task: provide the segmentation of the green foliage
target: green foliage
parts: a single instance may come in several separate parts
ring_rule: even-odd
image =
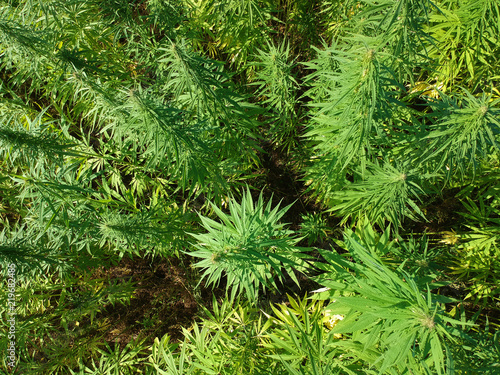
[[[316,0],[298,0],[294,1],[286,0],[281,0],[276,2],[281,8],[277,16],[284,25],[286,35],[290,40],[290,37],[294,39],[293,47],[295,55],[302,55],[309,56],[311,52],[311,46],[316,46],[320,44],[323,30],[321,23],[325,21],[325,17],[321,14],[325,2]]]
[[[433,39],[428,50],[429,56],[436,61],[436,70],[428,74],[447,89],[457,85],[469,87],[474,91],[484,85],[494,83],[498,78],[499,60],[498,56],[499,50],[498,34],[500,36],[500,8],[497,2],[493,0],[466,1],[446,0],[438,2],[439,12],[434,12],[430,17],[429,24],[425,29]]]
[[[396,225],[400,225],[404,216],[415,220],[417,215],[425,219],[424,215],[417,204],[420,196],[425,194],[424,190],[419,186],[427,176],[420,175],[417,171],[404,168],[395,168],[390,165],[386,165],[382,168],[375,165],[370,167],[369,171],[363,180],[357,183],[347,185],[345,191],[334,192],[333,196],[339,203],[333,207],[331,211],[337,211],[344,217],[343,222],[347,221],[352,213],[356,213],[354,217],[359,219],[363,214],[371,222],[382,225],[386,219]]]
[[[226,299],[220,307],[214,299],[213,314],[206,310],[207,318],[202,321],[201,328],[196,322],[190,330],[184,330],[185,339],[180,345],[180,351],[173,352],[179,345],[169,344],[169,336],[165,337],[161,340],[156,339],[152,349],[151,361],[156,371],[161,374],[233,374],[245,372],[252,374],[262,374],[277,373],[278,364],[267,356],[261,342],[269,325],[269,321],[258,314],[258,310],[237,302],[233,306],[233,300]]]
[[[190,10],[192,26],[195,32],[199,34],[197,44],[213,57],[223,58],[222,53],[229,63],[240,66],[245,64],[249,56],[255,52],[257,46],[261,46],[266,39],[267,34],[270,30],[267,23],[272,19],[272,2],[268,0],[225,0],[221,1],[213,0],[202,0],[197,4],[186,1]]]
[[[92,278],[87,274],[58,282],[56,277],[46,274],[42,276],[31,276],[24,281],[21,274],[16,274],[16,342],[17,351],[16,356],[20,359],[17,367],[25,373],[67,373],[67,369],[76,365],[79,359],[98,354],[102,341],[101,335],[92,336],[91,333],[96,324],[96,316],[107,306],[114,306],[118,304],[129,304],[135,289],[133,284],[129,281],[118,282],[109,280]],[[0,298],[1,306],[0,314],[7,317],[7,295],[3,294]],[[10,341],[5,334],[0,342],[1,349],[5,351]],[[43,357],[44,361],[34,361],[35,357]],[[9,328],[5,322],[2,328]]]
[[[499,249],[500,231],[498,216],[500,212],[498,208],[498,202],[485,202],[485,198],[491,198],[486,194],[479,197],[479,206],[468,197],[463,203],[468,212],[462,214],[468,219],[467,231],[460,236],[460,243],[456,245],[456,255],[452,269],[456,275],[468,283],[470,291],[465,298],[473,298],[476,302],[482,300],[484,304],[488,299],[494,299],[498,300],[498,281],[500,277]]]
[[[310,75],[309,79],[314,81],[314,86],[307,94],[315,101],[314,105],[318,110],[307,136],[316,142],[315,151],[324,156],[316,163],[320,173],[330,169],[331,171],[315,183],[319,184],[327,178],[333,178],[332,173],[340,173],[352,162],[360,163],[364,170],[369,159],[377,144],[385,139],[375,140],[375,135],[382,136],[384,132],[382,123],[389,115],[389,104],[396,93],[389,89],[388,73],[383,65],[384,55],[372,47],[377,41],[357,37],[353,40],[351,45],[329,47],[324,51],[318,50],[319,57],[306,65],[316,71]]]
[[[0,267],[5,281],[9,264],[16,265],[16,372],[31,374],[234,374],[246,372],[253,374],[393,374],[494,373],[498,366],[498,334],[488,331],[498,326],[499,237],[499,62],[500,8],[495,0],[379,0],[283,0],[9,1],[0,3]],[[119,278],[126,256],[144,263],[139,278]],[[229,295],[206,309],[206,284],[218,295],[224,284]],[[323,286],[311,299],[291,297],[283,304],[272,303],[285,294],[316,289]],[[301,208],[273,206],[266,192],[273,192],[285,201],[300,200]],[[131,304],[125,333],[121,321],[109,321],[123,313],[114,306]],[[2,318],[0,350],[6,350],[9,324]],[[158,307],[164,293],[171,294],[173,314]],[[166,280],[185,287],[186,299],[168,289]],[[129,316],[137,304],[153,307],[146,315]],[[7,293],[0,295],[0,315],[7,318]],[[180,258],[180,272],[166,272],[163,265],[175,270],[171,256]],[[181,329],[177,318],[196,319],[200,320]],[[297,244],[304,239],[321,249],[299,248]],[[347,226],[356,231],[347,230],[343,242],[337,235]],[[272,157],[262,157],[268,145],[272,145]],[[249,191],[254,186],[262,190],[258,198]],[[202,272],[184,269],[188,263]],[[290,227],[280,222],[286,216]]]
[[[269,111],[268,115],[270,124],[269,132],[274,143],[290,151],[291,148],[297,146],[297,139],[300,113],[298,113],[299,103],[297,96],[298,83],[294,77],[293,70],[295,65],[290,56],[290,46],[283,41],[281,45],[277,46],[268,43],[266,51],[258,49],[258,63],[255,64],[256,69],[255,80],[252,84],[258,86],[256,94],[263,98],[263,103]]]
[[[454,100],[442,94],[443,100],[429,106],[433,109],[433,114],[438,119],[431,127],[431,131],[426,137],[429,141],[427,158],[434,157],[436,170],[443,170],[444,166],[448,175],[458,175],[462,180],[469,172],[474,176],[483,161],[487,159],[489,155],[494,155],[498,153],[499,149],[498,141],[496,136],[500,130],[500,124],[497,118],[500,110],[496,107],[500,100],[493,100],[491,95],[482,94],[478,99],[465,90],[464,95],[460,95]]]
[[[196,250],[189,253],[192,257],[203,258],[195,266],[205,269],[202,278],[206,278],[208,284],[218,284],[223,276],[227,276],[227,288],[232,288],[231,294],[234,296],[243,290],[250,299],[255,301],[261,288],[278,288],[277,280],[282,281],[286,275],[299,284],[294,273],[295,269],[305,271],[305,262],[301,259],[305,256],[295,244],[300,240],[293,236],[293,231],[284,229],[284,224],[278,223],[290,206],[284,208],[280,210],[279,205],[272,209],[270,201],[265,205],[262,193],[254,204],[249,188],[243,193],[241,205],[232,198],[228,201],[229,214],[225,213],[212,203],[211,206],[221,222],[218,222],[200,215],[202,225],[208,233],[191,235],[197,240]]]
[[[107,343],[104,350],[99,349],[98,351],[101,356],[98,362],[96,361],[92,363],[91,367],[84,366],[83,364],[80,364],[80,372],[75,372],[70,370],[72,375],[81,374],[107,374],[112,375],[133,374],[138,372],[144,361],[140,358],[145,358],[145,348],[142,342],[131,342],[124,347],[121,351],[117,342],[112,349]]]
[[[464,181],[471,169],[473,174],[481,173],[486,158],[497,153],[498,126],[496,118],[498,103],[490,83],[478,87],[477,82],[462,89],[446,86],[442,78],[429,79],[442,71],[444,76],[451,77],[439,66],[433,65],[433,57],[444,50],[424,26],[442,14],[431,2],[387,1],[376,5],[370,2],[360,2],[346,19],[346,34],[320,49],[316,58],[304,64],[313,71],[306,77],[311,88],[307,93],[311,110],[306,136],[310,142],[310,160],[306,168],[306,182],[320,201],[339,213],[344,219],[367,214],[369,219],[382,225],[387,221],[399,226],[405,216],[413,220],[424,217],[418,206],[418,196],[441,189],[450,179]],[[488,25],[495,21],[496,7],[487,0],[470,6],[485,11],[482,15]],[[414,177],[412,188],[398,188],[387,180],[393,180],[397,174]],[[479,60],[471,63],[480,69],[495,66],[486,60],[491,48],[482,54],[478,51],[474,52]],[[491,28],[481,26],[486,36]],[[460,32],[453,35],[460,44]]]
[[[453,319],[447,314],[443,302],[450,302],[454,300],[431,294],[429,285],[423,291],[412,276],[400,269],[395,272],[389,269],[374,252],[369,252],[361,245],[359,237],[348,232],[345,239],[346,246],[356,263],[345,260],[342,256],[326,251],[320,251],[328,262],[317,266],[328,272],[318,278],[319,282],[332,290],[323,293],[318,297],[322,299],[327,297],[335,299],[327,308],[346,317],[333,328],[334,333],[353,335],[351,340],[337,344],[374,366],[382,373],[391,372],[400,373],[407,369],[420,373],[432,373],[443,374],[453,365],[449,352],[448,341],[454,342],[460,333],[455,327],[462,322]],[[337,290],[342,290],[344,294],[339,296]],[[344,295],[347,291],[352,295]]]
[[[398,226],[404,216],[414,219],[423,216],[414,201],[425,192],[421,189],[424,181],[433,177],[417,165],[412,165],[413,156],[409,156],[405,148],[418,146],[418,142],[413,136],[419,125],[411,111],[399,98],[403,84],[394,80],[396,72],[391,68],[393,56],[383,50],[382,38],[355,36],[318,52],[318,58],[306,64],[315,71],[308,76],[313,88],[307,93],[314,101],[309,105],[314,108],[307,135],[313,146],[313,154],[307,167],[307,183],[321,201],[337,211],[345,218],[366,213],[371,220],[380,223],[387,219]],[[411,136],[402,138],[402,132],[411,132]]]
[[[476,332],[469,328],[465,337],[452,346],[453,355],[456,360],[455,367],[456,373],[463,374],[470,373],[491,374],[495,374],[500,366],[500,332],[497,327],[496,331],[492,333],[491,324],[486,322],[484,331]],[[472,317],[472,321],[477,320],[478,314]],[[462,319],[466,318],[463,309],[462,311]]]
[[[322,302],[315,301],[309,302],[306,298],[296,300],[288,296],[290,307],[282,305],[278,307],[271,306],[276,317],[273,321],[275,327],[269,337],[271,341],[265,346],[276,352],[269,357],[281,362],[289,374],[354,374],[361,366],[350,358],[341,358],[346,354],[337,348],[335,344],[341,337],[323,325],[328,321],[329,317],[323,306]]]
[[[302,221],[300,230],[300,234],[304,237],[307,238],[309,246],[313,243],[323,241],[328,236],[329,228],[324,217],[319,213],[309,213],[302,216]]]

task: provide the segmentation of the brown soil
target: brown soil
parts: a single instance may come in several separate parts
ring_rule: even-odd
[[[183,339],[182,328],[189,328],[193,323],[199,311],[199,305],[212,306],[212,290],[202,287],[196,288],[195,279],[196,271],[184,260],[174,257],[166,259],[154,259],[146,258],[122,259],[119,264],[108,269],[100,268],[93,275],[97,278],[122,279],[130,280],[136,283],[136,289],[129,305],[116,304],[115,306],[109,306],[95,318],[111,323],[104,337],[109,342],[118,342],[122,346],[135,339],[147,338],[147,341],[153,341],[155,337],[161,337],[167,334],[171,337],[171,341],[179,341]]]

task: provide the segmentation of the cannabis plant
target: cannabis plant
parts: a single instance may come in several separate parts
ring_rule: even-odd
[[[179,344],[170,343],[168,335],[159,340],[155,340],[149,360],[156,371],[171,374],[224,374],[228,375],[245,372],[250,374],[261,375],[272,373],[279,373],[283,371],[278,362],[268,356],[268,351],[262,346],[271,322],[260,314],[259,310],[252,307],[247,303],[241,303],[232,299],[227,298],[220,304],[214,300],[212,313],[205,309],[205,316],[199,324],[195,323],[190,330],[183,329],[184,338],[183,342]]]
[[[281,45],[277,46],[268,43],[266,50],[259,50],[257,56],[258,62],[254,64],[256,68],[255,81],[251,84],[258,86],[256,93],[263,99],[263,104],[268,111],[270,127],[269,132],[273,142],[280,147],[282,147],[288,151],[297,145],[297,139],[300,115],[297,110],[299,106],[297,95],[298,84],[292,72],[295,64],[290,57],[290,46],[283,41]]]
[[[332,330],[343,317],[337,314],[332,315],[330,311],[324,309],[323,301],[309,301],[306,297],[295,299],[288,296],[289,306],[282,305],[272,306],[273,314],[272,318],[273,328],[269,335],[269,342],[264,345],[271,350],[270,357],[280,361],[289,374],[333,374],[354,373],[361,368],[361,363],[355,359],[347,357],[342,349],[334,344],[343,338]]]
[[[333,193],[332,197],[337,204],[331,209],[342,215],[345,223],[354,212],[357,219],[365,215],[368,220],[373,223],[383,224],[386,219],[397,226],[401,224],[405,216],[415,220],[419,217],[425,219],[424,215],[417,204],[425,193],[421,186],[421,181],[430,176],[421,176],[417,170],[407,170],[403,167],[396,168],[391,165],[380,167],[372,165],[362,181],[348,185],[341,191]]]
[[[328,298],[334,300],[326,307],[332,311],[345,317],[331,330],[338,334],[349,335],[350,339],[336,344],[358,358],[367,362],[381,373],[400,373],[408,369],[417,373],[431,373],[444,374],[454,365],[449,352],[449,343],[457,340],[462,335],[455,327],[466,323],[451,318],[447,313],[444,304],[454,300],[431,293],[431,284],[422,290],[413,277],[400,268],[395,271],[390,270],[374,252],[364,248],[359,237],[348,231],[345,238],[347,248],[354,261],[348,261],[343,257],[328,251],[319,250],[327,262],[316,266],[326,272],[316,280],[329,289],[319,294],[316,298],[323,299]]]
[[[498,76],[499,63],[498,54],[499,50],[498,35],[500,35],[500,8],[497,2],[492,0],[467,1],[446,0],[437,2],[440,11],[433,12],[425,29],[433,39],[427,44],[427,50],[431,58],[435,59],[435,70],[429,73],[430,78],[442,83],[445,89],[458,85],[467,87],[474,91],[481,89],[486,85],[493,85]]]
[[[320,242],[327,238],[328,233],[330,230],[324,217],[319,213],[309,213],[311,214],[302,215],[302,221],[301,225],[300,232],[303,237],[307,238],[309,247],[313,242]]]
[[[191,234],[197,241],[195,245],[196,250],[188,253],[192,256],[203,259],[195,264],[204,270],[202,277],[209,284],[215,285],[219,284],[223,276],[227,277],[227,289],[232,288],[231,293],[234,297],[240,291],[244,291],[250,300],[255,301],[261,288],[278,288],[277,280],[283,282],[287,275],[299,286],[295,271],[305,271],[304,255],[296,245],[299,240],[295,235],[293,231],[285,229],[285,225],[279,222],[290,206],[284,208],[280,210],[279,205],[272,209],[272,201],[265,204],[262,192],[255,204],[248,188],[242,196],[241,203],[237,203],[233,197],[228,203],[229,213],[224,212],[211,202],[211,206],[221,222],[200,215],[200,220],[207,233],[197,234]]]
[[[436,374],[482,370],[494,373],[498,360],[497,336],[481,331],[487,324],[481,311],[468,322],[470,310],[458,315],[460,301],[446,296],[448,283],[458,280],[463,286],[454,296],[468,298],[467,309],[479,301],[495,313],[498,299],[499,257],[499,64],[500,7],[495,0],[278,0],[157,0],[139,1],[111,0],[8,0],[0,3],[0,266],[3,281],[11,264],[16,264],[17,372],[37,374],[159,373],[178,374],[331,374]],[[125,346],[112,343],[105,312],[134,298],[135,282],[108,278],[123,257],[145,257],[162,262],[171,257],[194,257],[200,284],[225,286],[229,294],[210,309],[200,306],[197,323],[182,329],[183,340],[140,338]],[[237,196],[243,182],[277,192],[274,174],[260,165],[264,146],[271,144],[280,155],[276,168],[294,169],[292,191],[303,194],[304,216],[290,218],[298,234],[282,223],[289,208],[246,190]],[[285,305],[258,298],[264,290],[281,293],[291,280],[305,290],[315,281],[299,282],[312,271],[323,288],[311,298],[290,297]],[[432,214],[443,197],[465,207],[455,220],[440,221]],[[309,242],[329,242],[345,256],[327,250],[310,251],[296,246],[306,236]],[[333,221],[352,228],[341,241],[326,223]],[[7,296],[0,296],[0,314],[7,315]],[[178,327],[165,320],[154,332]],[[10,345],[6,335],[0,336],[0,351]],[[0,329],[4,334],[11,328],[3,318]],[[144,318],[142,328],[158,322]]]
[[[144,340],[140,341],[131,341],[121,350],[117,342],[112,349],[108,344],[105,344],[105,349],[99,349],[98,352],[101,358],[90,361],[92,362],[87,367],[82,361],[79,365],[79,370],[77,373],[70,368],[69,370],[72,375],[87,374],[111,374],[109,375],[133,374],[138,372],[142,372],[141,369],[146,367],[146,360]]]
[[[248,59],[255,51],[258,46],[262,46],[268,38],[269,29],[269,21],[273,19],[273,2],[269,0],[246,0],[242,1],[234,0],[215,1],[211,0],[202,0],[197,4],[187,2],[190,15],[190,22],[193,28],[199,35],[196,41],[197,46],[213,57],[224,58],[230,63],[239,67],[244,66]]]
[[[500,291],[498,288],[498,281],[500,278],[500,265],[498,256],[500,253],[499,243],[500,237],[500,225],[498,204],[485,202],[484,196],[479,196],[479,206],[469,198],[463,203],[467,211],[461,214],[469,220],[465,231],[459,235],[460,241],[454,246],[456,254],[451,267],[454,274],[467,283],[469,291],[465,298],[471,298],[477,302],[482,301],[483,305],[490,300],[498,300]]]
[[[306,136],[311,142],[313,152],[307,167],[306,182],[322,202],[334,210],[339,210],[344,217],[366,213],[372,221],[388,220],[399,226],[404,215],[413,219],[422,215],[417,206],[418,196],[424,194],[423,182],[432,176],[422,171],[413,161],[414,157],[408,154],[411,136],[402,139],[402,132],[415,133],[414,118],[405,104],[398,99],[402,84],[394,80],[395,73],[391,67],[392,56],[383,50],[381,39],[364,37],[352,37],[342,44],[335,44],[317,52],[319,57],[306,65],[315,71],[308,76],[313,88],[307,93],[313,101],[310,105],[314,108]]]
[[[483,331],[477,331],[472,327],[463,327],[466,331],[467,335],[460,340],[456,344],[452,346],[451,350],[455,359],[455,367],[456,373],[465,374],[472,371],[483,374],[495,374],[500,366],[500,330],[493,328],[493,324],[487,321]],[[465,312],[462,308],[460,312],[457,308],[457,313],[461,320],[465,320]],[[474,321],[478,320],[480,314],[476,313],[471,320]]]
[[[474,176],[486,159],[494,154],[498,155],[500,148],[497,135],[500,130],[500,123],[498,119],[500,100],[493,100],[492,96],[484,93],[480,96],[475,97],[465,89],[464,94],[451,98],[442,94],[442,100],[430,104],[438,120],[432,125],[430,133],[426,137],[429,143],[424,160],[432,157],[435,161],[435,168],[441,170],[446,169],[448,176],[455,175],[462,180],[470,173]]]

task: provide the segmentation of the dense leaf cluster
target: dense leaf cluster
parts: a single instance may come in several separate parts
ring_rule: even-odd
[[[499,368],[500,193],[500,6],[496,0],[346,0],[136,0],[7,0],[0,3],[0,260],[3,284],[10,264],[16,267],[16,363],[12,367],[3,355],[0,365],[13,374],[240,374],[436,374],[495,373]],[[200,305],[199,320],[182,329],[183,341],[131,333],[124,344],[108,339],[116,330],[102,312],[113,306],[131,304],[142,282],[112,277],[125,257],[159,263],[181,258],[192,277],[189,292],[210,287],[215,291],[212,306]],[[8,293],[0,294],[1,331],[8,332]],[[5,354],[10,341],[2,334],[0,349]],[[157,319],[142,326],[169,324]],[[274,196],[288,203],[282,209]]]

